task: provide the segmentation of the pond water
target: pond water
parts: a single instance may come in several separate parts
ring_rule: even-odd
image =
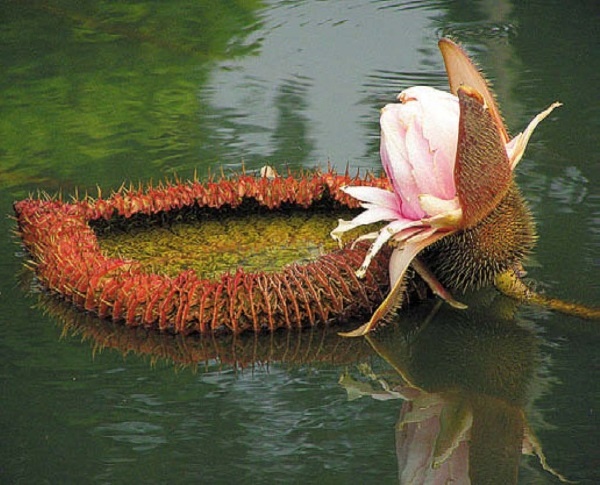
[[[600,164],[598,159],[600,10],[596,1],[329,1],[204,1],[78,2],[67,0],[4,1],[1,11],[0,184],[0,297],[2,410],[0,414],[0,483],[407,483],[420,448],[433,449],[436,435],[422,436],[432,422],[418,410],[428,409],[442,426],[436,449],[462,451],[459,431],[470,422],[471,468],[477,471],[475,483],[509,483],[517,469],[520,483],[559,483],[558,474],[581,483],[600,483],[600,328],[597,322],[587,322],[531,307],[519,307],[489,291],[469,296],[470,309],[463,313],[427,304],[404,315],[370,339],[348,340],[323,330],[233,339],[183,339],[130,330],[78,314],[44,297],[23,267],[27,259],[13,234],[12,203],[38,191],[68,194],[115,190],[125,181],[135,183],[221,171],[254,170],[268,163],[280,170],[332,166],[339,170],[379,170],[378,110],[405,87],[418,84],[446,88],[446,77],[436,43],[441,34],[458,38],[492,80],[508,128],[518,133],[534,115],[557,99],[565,104],[537,129],[518,170],[518,181],[538,222],[539,243],[528,270],[538,289],[556,297],[598,305],[600,301]],[[543,450],[544,458],[520,453],[525,449]]]

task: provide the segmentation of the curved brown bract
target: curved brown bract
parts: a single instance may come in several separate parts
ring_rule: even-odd
[[[469,58],[465,51],[458,44],[447,38],[443,38],[438,41],[438,46],[442,54],[445,65],[451,92],[457,96],[459,88],[463,86],[468,86],[479,92],[483,98],[500,133],[503,143],[509,142],[509,137],[494,96],[487,81]]]
[[[460,106],[460,112],[456,161],[454,176],[458,197],[463,213],[462,228],[467,228],[476,224],[489,214],[500,202],[506,194],[512,178],[510,164],[498,126],[495,122],[489,109],[485,104],[484,99],[478,91],[466,86],[461,86],[458,90],[458,95]]]
[[[245,175],[217,180],[171,184],[143,190],[119,191],[109,198],[87,199],[67,203],[57,200],[27,199],[14,204],[20,235],[32,258],[36,275],[45,287],[77,306],[101,317],[123,322],[130,326],[141,326],[183,334],[238,333],[330,324],[369,315],[383,299],[388,288],[387,253],[376,259],[364,279],[358,280],[354,271],[365,257],[365,247],[346,248],[326,254],[307,264],[291,264],[276,272],[246,272],[242,268],[214,279],[202,279],[194,271],[185,271],[174,277],[148,272],[136,261],[106,256],[101,250],[96,235],[90,225],[92,221],[116,217],[129,218],[137,214],[150,215],[181,210],[191,206],[236,209],[249,200],[270,209],[288,206],[310,209],[312,203],[328,201],[334,207],[356,207],[358,203],[338,189],[347,184],[361,184],[387,187],[387,180],[369,176],[359,179],[329,171],[269,179]]]

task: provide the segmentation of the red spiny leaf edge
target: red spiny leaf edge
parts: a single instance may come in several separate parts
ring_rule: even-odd
[[[225,273],[214,279],[202,279],[193,270],[185,271],[174,277],[148,273],[135,261],[109,257],[102,253],[94,230],[90,226],[91,221],[116,217],[129,218],[137,214],[154,215],[195,206],[214,209],[237,208],[245,201],[252,200],[269,209],[275,209],[285,204],[310,210],[311,204],[328,198],[343,207],[356,208],[358,202],[340,190],[345,185],[365,185],[389,188],[387,179],[368,175],[360,178],[328,171],[266,178],[244,174],[201,183],[197,181],[160,184],[157,188],[120,190],[108,198],[88,198],[68,203],[56,200],[30,198],[14,203],[20,236],[34,263],[34,271],[44,287],[76,306],[100,317],[122,322],[129,326],[139,326],[186,335],[195,333],[206,334],[272,331],[282,328],[290,329],[338,323],[370,315],[384,298],[389,286],[387,265],[388,251],[384,251],[371,265],[364,279],[358,280],[354,273],[364,259],[366,249],[364,245],[330,252],[307,264],[292,264],[275,273],[246,272],[241,267],[234,273]]]

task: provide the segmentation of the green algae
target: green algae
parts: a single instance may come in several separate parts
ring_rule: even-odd
[[[194,270],[201,277],[211,279],[225,272],[235,272],[240,266],[247,272],[274,272],[291,263],[305,264],[328,252],[335,250],[338,246],[329,234],[336,225],[338,218],[350,219],[356,214],[351,211],[293,210],[267,212],[259,214],[212,214],[199,217],[185,217],[165,224],[151,223],[141,223],[104,229],[97,235],[101,249],[107,256],[124,258],[138,261],[147,271],[174,276],[185,270]],[[351,241],[357,234],[351,234],[346,240]]]

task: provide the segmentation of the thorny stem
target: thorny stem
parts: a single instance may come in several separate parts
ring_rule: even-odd
[[[596,307],[589,307],[576,303],[568,302],[538,294],[526,285],[519,277],[513,269],[509,269],[496,277],[494,283],[497,289],[502,293],[521,302],[531,303],[565,314],[574,316],[585,319],[600,319],[600,308]]]

